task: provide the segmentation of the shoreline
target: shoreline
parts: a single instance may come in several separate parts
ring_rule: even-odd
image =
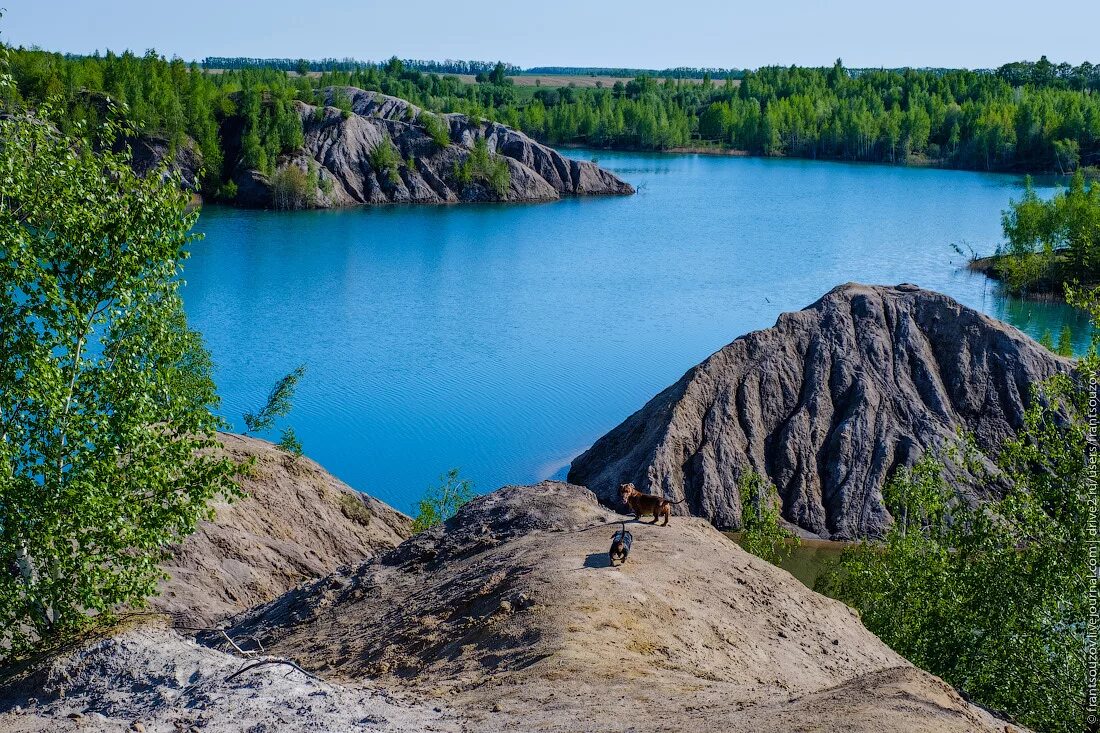
[[[1042,279],[1036,283],[1033,289],[1010,293],[1013,297],[1036,302],[1047,302],[1066,303],[1065,290],[1067,282],[1055,277]],[[970,257],[966,267],[970,272],[978,273],[1003,286],[1005,281],[998,269],[998,264],[1010,255],[997,254],[980,257]],[[1088,289],[1100,284],[1097,280],[1087,280],[1080,283],[1079,287]]]

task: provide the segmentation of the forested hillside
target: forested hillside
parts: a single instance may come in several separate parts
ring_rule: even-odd
[[[125,104],[126,114],[139,130],[167,138],[175,146],[192,137],[205,159],[204,194],[219,192],[230,168],[240,163],[269,172],[277,156],[301,145],[301,131],[293,100],[316,101],[318,88],[346,84],[395,95],[432,110],[463,113],[508,124],[550,144],[575,143],[623,149],[660,150],[688,146],[725,147],[762,155],[941,165],[972,169],[1067,173],[1082,167],[1100,166],[1100,67],[1057,65],[1045,60],[1009,64],[995,71],[909,70],[848,70],[838,63],[831,68],[768,67],[717,81],[705,75],[702,83],[643,77],[608,87],[522,87],[513,85],[503,64],[480,76],[482,83],[467,84],[454,75],[418,72],[396,58],[378,66],[359,66],[306,75],[258,64],[213,71],[151,53],[77,57],[15,48],[9,55],[16,88],[3,103],[35,106],[52,99],[68,123],[107,115],[107,99]],[[225,129],[229,121],[241,135],[239,149],[226,150]]]

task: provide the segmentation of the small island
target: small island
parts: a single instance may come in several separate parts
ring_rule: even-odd
[[[1074,292],[1093,287],[1100,283],[1100,182],[1088,180],[1079,170],[1073,176],[1068,187],[1048,200],[1040,199],[1028,178],[1024,196],[1003,213],[1002,220],[1006,241],[993,256],[972,258],[970,268],[1002,282],[1011,292],[1042,297],[1066,297]]]

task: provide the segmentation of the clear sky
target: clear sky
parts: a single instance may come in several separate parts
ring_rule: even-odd
[[[395,55],[403,58],[503,60],[526,67],[546,65],[662,68],[671,66],[754,67],[770,64],[827,65],[840,56],[849,67],[886,66],[994,67],[1009,61],[1047,56],[1055,61],[1100,63],[1100,0],[981,0],[877,0],[756,0],[747,3],[716,0],[565,0],[476,2],[331,0],[0,0],[7,12],[0,24],[0,38],[9,43],[72,52],[153,48],[166,55],[198,60],[208,55],[305,58],[338,57],[378,60]]]

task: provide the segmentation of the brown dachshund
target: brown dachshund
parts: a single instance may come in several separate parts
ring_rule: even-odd
[[[652,524],[656,524],[661,516],[664,520],[661,526],[667,526],[671,512],[670,507],[675,504],[683,503],[687,499],[673,502],[662,497],[641,492],[631,483],[623,483],[619,491],[622,502],[626,504],[635,515],[635,521],[640,520],[642,515],[653,514]]]

